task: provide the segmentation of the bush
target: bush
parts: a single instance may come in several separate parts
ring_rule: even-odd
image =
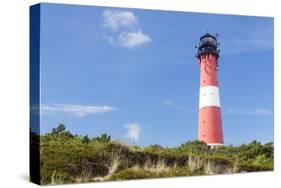
[[[114,174],[113,175],[110,179],[111,180],[125,180],[142,179],[153,178],[157,177],[156,173],[151,172],[143,169],[140,169],[136,170],[132,168],[128,168],[130,169],[125,169],[118,172]]]
[[[197,140],[193,141],[189,141],[177,147],[166,147],[156,144],[145,147],[135,145],[131,146],[119,141],[111,141],[111,136],[104,134],[90,139],[88,135],[83,136],[73,135],[67,130],[62,123],[58,127],[53,129],[51,133],[40,135],[41,184],[46,184],[65,183],[99,181],[115,180],[136,179],[183,176],[188,176],[210,174],[216,174],[238,172],[247,172],[273,170],[273,152],[274,150],[273,143],[262,144],[256,141],[238,146],[225,146],[212,149],[203,142]],[[38,135],[30,135],[35,138],[39,139]],[[35,142],[31,139],[32,145],[40,143]]]

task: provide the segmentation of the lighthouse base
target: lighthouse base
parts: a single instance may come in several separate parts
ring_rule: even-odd
[[[222,146],[224,146],[224,144],[218,143],[209,143],[211,144],[206,144],[212,148],[210,149],[216,148]]]

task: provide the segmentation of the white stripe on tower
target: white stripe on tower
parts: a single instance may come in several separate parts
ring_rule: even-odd
[[[203,107],[213,106],[220,107],[220,101],[219,92],[219,88],[216,86],[202,86],[204,87],[200,87],[199,108],[199,109]]]

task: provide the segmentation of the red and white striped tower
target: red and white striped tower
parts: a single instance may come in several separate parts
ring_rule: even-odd
[[[198,140],[203,141],[207,144],[212,147],[223,145],[223,136],[221,114],[220,101],[217,72],[218,71],[219,45],[217,38],[218,35],[214,36],[208,33],[207,33],[201,37],[199,45],[196,47],[198,48],[197,57],[199,61],[200,71],[200,87],[199,110],[198,135]]]

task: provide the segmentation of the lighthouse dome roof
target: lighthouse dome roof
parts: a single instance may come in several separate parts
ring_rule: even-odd
[[[220,53],[219,46],[219,42],[217,40],[217,36],[219,35],[213,35],[207,32],[207,33],[200,37],[200,41],[198,47],[197,55],[195,56],[199,57],[201,54],[212,53],[213,53],[217,55],[218,58],[219,56],[219,51]]]

